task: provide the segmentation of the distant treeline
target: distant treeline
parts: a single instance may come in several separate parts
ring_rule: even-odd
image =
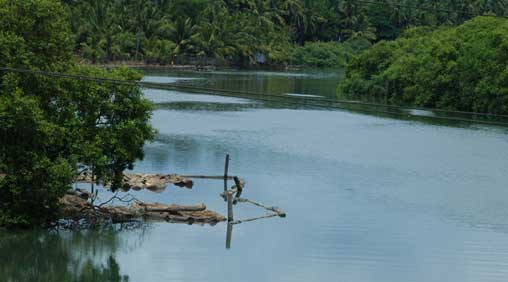
[[[442,27],[436,30],[425,28],[412,28],[403,33],[397,40],[380,42],[367,51],[353,58],[347,70],[347,78],[338,86],[338,94],[341,98],[368,100],[392,104],[410,105],[455,110],[502,114],[508,114],[508,18],[478,17],[457,27]]]
[[[67,6],[72,30],[75,36],[75,50],[83,58],[92,62],[104,62],[120,60],[133,60],[164,64],[194,62],[235,64],[239,65],[264,64],[307,64],[321,66],[327,55],[332,55],[331,62],[324,62],[327,66],[342,64],[342,60],[333,59],[334,54],[350,54],[350,47],[365,47],[364,43],[396,38],[408,26],[420,26],[457,25],[471,18],[473,14],[493,13],[507,10],[506,0],[493,1],[485,0],[397,0],[374,0],[370,1],[350,0],[135,0],[62,0]],[[353,40],[357,42],[344,48],[328,44],[312,44],[312,42],[346,42]],[[306,43],[311,45],[308,50],[300,50]],[[335,47],[342,50],[334,50],[329,47]]]

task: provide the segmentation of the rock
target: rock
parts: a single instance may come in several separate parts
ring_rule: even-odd
[[[165,190],[168,184],[173,184],[180,187],[193,188],[193,181],[191,180],[175,174],[168,174],[170,175],[162,174],[124,174],[123,180],[122,191],[128,191],[131,189],[138,191],[142,189],[148,189],[155,192],[159,193]],[[92,180],[90,173],[85,172],[76,177],[76,182],[86,182],[90,183]]]
[[[146,189],[147,189],[153,192],[159,193],[163,192],[166,188],[167,184],[166,179],[163,177],[150,177],[145,183]]]

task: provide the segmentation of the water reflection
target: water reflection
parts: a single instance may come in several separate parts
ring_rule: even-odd
[[[4,231],[0,233],[0,281],[63,281],[84,282],[93,281],[124,282],[129,281],[129,276],[124,274],[116,258],[117,252],[136,245],[128,244],[120,238],[122,233],[135,232],[138,240],[142,240],[148,229],[147,224],[128,227],[130,232],[125,225],[117,225],[98,229],[75,232],[49,230],[45,231]]]
[[[387,281],[481,281],[504,282],[508,276],[508,192],[507,188],[508,131],[502,128],[455,123],[439,122],[415,122],[401,119],[401,115],[366,115],[355,112],[301,109],[276,103],[272,105],[244,99],[166,92],[145,91],[160,104],[151,121],[161,134],[156,141],[145,147],[146,158],[136,164],[136,172],[220,175],[223,171],[224,155],[229,152],[232,157],[231,172],[245,177],[248,183],[246,194],[253,199],[280,205],[292,216],[286,220],[262,220],[234,226],[223,224],[209,226],[157,223],[141,245],[121,239],[116,249],[108,249],[98,256],[89,256],[96,272],[116,272],[121,276],[128,275],[130,281]],[[321,82],[314,78],[274,76],[270,74],[186,74],[180,76],[216,77],[227,89],[244,88],[249,91],[275,91],[326,96],[335,91],[333,86],[314,91]],[[212,210],[226,215],[226,204],[217,196],[223,189],[221,182],[213,183],[196,180],[195,190],[167,189],[159,195],[143,191],[136,192],[142,200],[193,205],[202,200]],[[39,258],[52,260],[53,269],[65,262],[77,270],[57,270],[78,279],[85,264],[75,261],[84,253],[91,253],[87,244],[58,247],[60,256],[68,256],[62,263],[59,257],[47,255],[57,247],[46,244],[38,247]],[[20,242],[17,247],[0,246],[0,282],[5,277],[17,282],[14,268],[36,263],[32,258],[25,258],[20,254],[36,255]],[[241,219],[259,215],[259,209],[243,205],[234,212]],[[60,234],[59,245],[69,240],[69,235]],[[107,264],[110,256],[120,265],[118,272],[113,263]],[[216,83],[210,80],[196,80],[191,83]],[[125,233],[115,233],[116,238],[131,237]],[[35,236],[25,244],[37,245]],[[430,115],[426,112],[413,112],[413,115]],[[10,262],[7,253],[13,253],[15,258]],[[104,238],[94,238],[100,246]]]
[[[255,71],[219,71],[207,73],[187,72],[183,73],[167,72],[149,73],[150,78],[152,75],[161,76],[171,76],[175,82],[186,85],[232,90],[247,91],[275,94],[295,93],[304,94],[315,94],[327,97],[335,97],[336,87],[338,83],[344,76],[344,71],[341,69],[335,69],[330,71],[316,70],[308,70],[299,73],[283,72]],[[189,79],[191,78],[202,78],[200,79]]]
[[[226,241],[226,249],[230,249],[231,247],[232,236],[233,228],[234,224],[230,223],[227,224]]]

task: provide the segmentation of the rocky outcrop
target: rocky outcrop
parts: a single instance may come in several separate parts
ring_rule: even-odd
[[[168,184],[172,184],[179,187],[183,187],[191,189],[193,186],[193,181],[187,178],[174,174],[152,174],[133,173],[129,174],[124,174],[123,181],[121,188],[124,191],[134,190],[139,191],[137,190],[147,189],[157,193],[159,193],[165,190]],[[83,172],[76,178],[76,182],[83,182],[92,183],[92,177],[89,172]]]

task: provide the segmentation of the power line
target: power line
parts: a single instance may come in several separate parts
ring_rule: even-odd
[[[312,103],[307,102],[311,98],[299,98],[276,94],[266,94],[254,92],[219,89],[180,85],[175,85],[164,83],[158,83],[116,79],[79,75],[64,73],[32,70],[15,68],[0,67],[0,71],[16,72],[21,73],[61,78],[95,82],[100,83],[109,83],[116,84],[168,90],[183,90],[209,94],[210,95],[247,98],[268,102],[313,107],[327,109],[338,109],[358,112],[396,116],[402,116],[407,118],[414,117],[430,120],[444,120],[463,122],[486,124],[504,126],[508,126],[508,123],[493,121],[448,117],[415,115],[405,112],[396,112],[383,110],[363,109],[353,109],[345,107],[344,105],[353,106],[371,106],[389,108],[397,110],[410,110],[414,108],[403,108],[396,106],[380,104],[328,99],[317,99],[313,98]],[[488,114],[479,114],[481,115],[494,116],[508,118],[508,116]],[[277,100],[272,98],[285,99],[283,100]],[[468,112],[455,112],[458,113],[470,113]],[[433,111],[433,109],[427,109],[426,110]],[[321,102],[327,102],[323,105]],[[453,111],[445,111],[449,113]]]
[[[453,13],[471,16],[486,16],[491,17],[508,18],[506,15],[481,14],[465,11],[461,11],[449,9],[437,8],[433,8],[421,6],[417,6],[405,4],[393,3],[389,3],[384,1],[380,2],[378,1],[358,0],[354,0],[351,2],[355,2],[359,4],[375,5],[386,6],[391,8],[395,7],[402,8],[406,8],[416,10],[429,11],[434,12],[449,13]]]
[[[410,107],[384,104],[367,102],[320,98],[306,97],[293,97],[285,95],[254,92],[250,91],[234,90],[212,88],[195,86],[148,82],[128,80],[122,80],[107,78],[71,74],[65,73],[42,71],[14,68],[0,67],[0,71],[7,71],[62,78],[74,79],[86,81],[92,81],[100,83],[109,83],[136,86],[138,85],[142,87],[175,90],[202,91],[212,91],[224,93],[244,94],[252,96],[256,95],[259,96],[279,98],[285,98],[314,101],[317,102],[327,102],[351,105],[382,107],[403,110],[418,110],[438,112],[449,114],[465,114],[479,116],[493,117],[508,118],[508,115],[504,115],[487,113],[480,113],[464,111],[457,111],[438,109],[434,109],[422,107]]]
[[[212,91],[230,93],[262,96],[280,98],[287,98],[303,100],[308,100],[318,102],[326,102],[343,104],[348,105],[352,105],[369,106],[389,108],[401,110],[417,110],[437,112],[449,114],[463,114],[479,116],[491,117],[508,118],[508,115],[495,114],[489,113],[481,113],[465,111],[456,111],[440,109],[436,109],[423,107],[414,107],[395,105],[384,104],[369,102],[358,101],[344,100],[325,98],[309,97],[292,97],[287,95],[279,94],[273,94],[239,90],[233,90],[212,88],[181,85],[174,86],[181,89],[191,90],[206,91]]]
[[[0,71],[14,72],[21,73],[37,75],[42,76],[46,76],[60,78],[64,78],[80,80],[87,81],[92,81],[100,83],[104,83],[125,84],[134,86],[138,85],[138,81],[124,80],[115,79],[99,77],[88,76],[71,74],[65,73],[56,72],[42,71],[25,69],[15,68],[4,67],[0,67]]]
[[[252,95],[239,93],[234,95],[225,93],[216,94],[208,92],[206,92],[207,95],[211,95],[241,98],[246,98],[266,102],[290,105],[295,106],[303,106],[319,108],[329,110],[336,109],[354,112],[395,117],[410,119],[421,119],[429,121],[439,121],[443,122],[448,121],[472,123],[501,126],[506,127],[508,123],[492,121],[467,119],[463,118],[447,117],[434,116],[416,115],[406,112],[398,112],[382,110],[375,110],[358,108],[352,109],[337,104],[341,104],[340,101],[336,104],[329,104],[304,103],[297,101],[292,101],[288,100],[284,101],[260,97],[260,95]]]

